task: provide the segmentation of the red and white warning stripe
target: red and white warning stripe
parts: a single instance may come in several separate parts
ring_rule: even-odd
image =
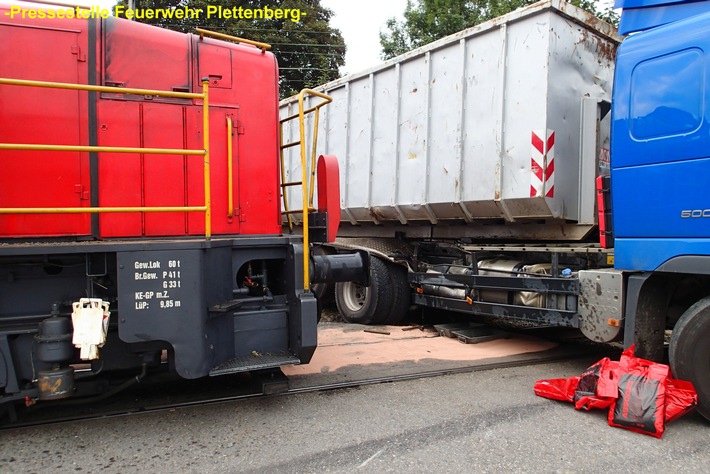
[[[555,135],[553,130],[534,130],[532,133],[531,178],[530,197],[554,197],[554,145]]]

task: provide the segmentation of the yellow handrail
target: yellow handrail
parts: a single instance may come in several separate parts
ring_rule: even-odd
[[[316,167],[316,152],[319,118],[319,109],[333,100],[330,96],[310,89],[303,89],[298,96],[299,112],[280,120],[279,136],[280,140],[282,191],[284,203],[284,214],[286,215],[290,230],[294,229],[291,215],[298,212],[289,209],[286,187],[298,185],[302,185],[302,210],[303,244],[304,248],[303,255],[304,289],[308,290],[310,286],[309,277],[309,244],[308,213],[313,210],[313,201]],[[284,149],[300,145],[301,170],[302,172],[301,181],[286,182],[285,161]],[[305,132],[305,115],[315,111],[311,159],[311,175],[309,181]],[[283,124],[296,118],[299,122],[299,141],[283,144]],[[325,99],[316,105],[307,109],[303,108],[306,94]]]
[[[95,213],[116,213],[139,212],[189,212],[206,211],[205,206],[162,207],[81,207],[77,208],[73,207],[57,208],[0,208],[0,214],[62,214]]]
[[[205,227],[205,236],[208,240],[211,236],[211,193],[210,170],[210,145],[209,96],[208,79],[202,78],[203,94],[203,135],[204,157],[203,173],[204,177],[204,185]]]
[[[205,94],[171,91],[166,91],[136,88],[126,88],[111,86],[102,86],[41,81],[0,78],[0,84],[22,86],[62,89],[78,90],[124,94],[167,97],[176,98],[188,98],[203,99]]]
[[[204,150],[178,149],[149,148],[133,147],[118,147],[96,146],[51,145],[25,144],[0,143],[0,149],[13,150],[48,151],[65,151],[88,152],[102,152],[125,153],[160,154],[200,155],[204,155]]]
[[[266,49],[271,49],[271,45],[266,43],[259,42],[243,38],[225,34],[208,30],[201,28],[196,28],[196,32],[200,34],[200,38],[206,37],[205,36],[214,38],[252,45],[262,50],[263,53]]]
[[[124,153],[192,155],[203,155],[204,164],[203,168],[204,180],[205,204],[201,206],[182,206],[124,207],[78,207],[50,208],[0,208],[0,214],[50,214],[156,212],[205,212],[205,237],[209,239],[211,235],[210,161],[209,150],[209,99],[208,80],[202,80],[203,93],[193,93],[144,89],[88,85],[54,82],[0,78],[0,85],[6,85],[74,90],[180,98],[203,99],[203,142],[204,150],[190,149],[124,147],[24,144],[0,143],[0,150],[54,151],[99,152]]]
[[[233,129],[231,116],[227,115],[227,149],[228,171],[228,217],[234,217],[233,185],[233,146],[232,129]]]

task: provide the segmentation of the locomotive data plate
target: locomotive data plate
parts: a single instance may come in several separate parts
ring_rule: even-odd
[[[152,338],[150,334],[164,333],[167,327],[175,327],[177,323],[184,324],[196,319],[185,318],[189,314],[199,314],[203,306],[203,284],[201,276],[202,254],[200,250],[173,250],[169,251],[143,251],[118,253],[119,297],[119,325],[121,338],[127,342],[141,342]],[[188,329],[183,326],[182,330]]]

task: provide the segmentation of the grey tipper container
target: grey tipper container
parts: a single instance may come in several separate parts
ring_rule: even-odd
[[[595,223],[595,179],[608,157],[608,125],[597,131],[604,108],[597,103],[610,100],[615,52],[619,41],[615,29],[582,10],[557,0],[535,4],[447,37],[359,73],[352,74],[317,88],[334,98],[321,112],[318,154],[337,155],[340,164],[342,222],[409,225],[418,222],[433,224],[454,220],[471,223],[491,221],[506,222],[559,219],[587,225]],[[289,150],[287,181],[301,180],[296,147]],[[281,117],[298,112],[296,99],[292,97],[281,102]],[[298,124],[286,127],[284,142],[298,139]],[[289,202],[301,202],[294,193]]]

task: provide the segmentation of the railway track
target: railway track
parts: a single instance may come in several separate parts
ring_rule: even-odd
[[[494,369],[539,364],[560,360],[588,357],[592,358],[601,353],[608,355],[614,348],[565,343],[552,350],[515,357],[473,362],[462,366],[362,378],[344,381],[325,381],[316,376],[286,377],[280,370],[254,374],[239,374],[192,381],[168,377],[138,384],[110,399],[94,403],[83,402],[79,399],[41,403],[28,407],[21,407],[11,417],[6,412],[0,420],[0,431],[8,431],[53,424],[69,423],[174,410],[212,404],[225,403],[254,398],[262,398],[291,395],[313,392],[346,389],[362,386]]]

